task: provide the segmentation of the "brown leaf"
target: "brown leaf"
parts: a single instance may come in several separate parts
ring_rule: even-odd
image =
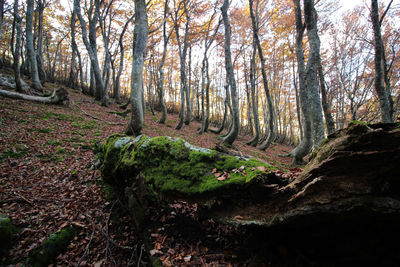
[[[266,167],[262,166],[260,166],[258,167],[255,168],[264,172],[267,170]]]
[[[243,220],[243,217],[239,215],[236,215],[235,218],[234,216],[232,220],[236,220],[235,221],[239,220]]]
[[[214,173],[214,176],[218,178],[219,177],[223,174],[219,173]]]
[[[213,174],[217,172],[217,169],[215,167],[212,171]]]
[[[218,181],[222,181],[226,180],[226,177],[222,176],[217,178]]]

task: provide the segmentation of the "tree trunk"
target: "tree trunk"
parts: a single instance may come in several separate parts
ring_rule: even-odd
[[[163,69],[165,62],[167,51],[167,47],[170,35],[171,34],[167,35],[166,26],[167,21],[168,5],[168,0],[166,0],[164,6],[164,12],[163,33],[163,52],[160,64],[158,68],[159,73],[159,77],[157,85],[158,89],[159,97],[158,101],[161,108],[162,114],[160,120],[158,121],[160,124],[164,124],[166,120],[167,112],[167,108],[164,99],[164,91],[163,87],[164,83],[164,71]]]
[[[43,86],[44,82],[45,84],[46,78],[46,73],[44,68],[43,53],[43,26],[44,28],[43,21],[43,15],[45,7],[44,4],[44,0],[38,0],[37,2],[38,18],[38,26],[37,47],[37,54],[36,56],[39,75],[40,80]]]
[[[174,25],[178,47],[179,54],[180,60],[180,68],[181,90],[181,105],[179,117],[180,119],[178,124],[174,129],[181,129],[185,120],[185,94],[186,96],[186,101],[189,100],[186,104],[190,103],[190,97],[187,96],[188,92],[188,88],[186,72],[186,59],[188,44],[189,28],[190,18],[188,13],[187,4],[187,0],[182,0],[184,7],[184,11],[186,18],[185,31],[184,35],[183,48],[182,46],[179,33],[178,14],[180,7],[180,3],[175,11],[174,20]],[[189,112],[190,106],[187,107],[186,122],[190,122],[189,114],[191,117],[191,112]]]
[[[5,0],[0,0],[0,41],[2,37],[2,28],[4,13],[4,8]]]
[[[331,108],[328,101],[323,70],[320,55],[318,58],[318,77],[319,75],[321,94],[322,106],[325,118],[327,130],[328,135],[334,132],[335,130],[335,126],[333,116],[332,118]]]
[[[123,38],[129,24],[132,20],[134,17],[134,15],[130,17],[130,18],[125,24],[122,31],[119,39],[120,55],[120,62],[119,67],[115,81],[114,88],[114,97],[117,104],[119,104],[121,103],[120,96],[120,81],[123,68],[124,64],[124,53],[125,51],[123,43]]]
[[[37,62],[35,53],[34,49],[33,36],[32,32],[33,24],[34,2],[34,0],[27,0],[26,21],[26,46],[30,68],[30,73],[32,81],[32,87],[36,90],[42,93],[43,89],[43,88],[41,83],[39,77]]]
[[[143,68],[145,51],[147,43],[149,30],[148,27],[148,22],[146,10],[146,4],[145,0],[135,0],[135,26],[134,30],[133,53],[132,71],[131,80],[131,94],[130,98],[132,110],[130,122],[126,131],[128,134],[136,136],[140,135],[142,130],[144,117],[143,102]]]
[[[317,23],[317,17],[316,11],[314,5],[314,0],[304,0],[304,13],[305,21],[310,48],[309,59],[308,57],[307,66],[306,80],[309,93],[310,102],[312,112],[311,112],[313,135],[313,148],[317,148],[321,142],[325,137],[324,128],[322,107],[321,106],[321,101],[319,93],[318,78],[318,65],[320,54],[320,42],[318,34]]]
[[[253,40],[253,50],[250,65],[250,87],[251,93],[252,109],[254,120],[255,134],[252,140],[248,141],[247,144],[256,147],[259,141],[260,135],[260,127],[258,110],[258,106],[256,100],[256,96],[255,92],[256,88],[255,78],[256,66],[255,60],[256,54],[256,46]]]
[[[249,0],[250,12],[252,23],[253,33],[258,52],[259,57],[261,62],[261,67],[263,82],[264,89],[266,94],[269,114],[268,127],[268,134],[267,138],[261,145],[258,149],[264,150],[268,148],[273,141],[275,137],[274,132],[274,121],[275,117],[274,112],[274,108],[272,103],[272,99],[269,90],[267,76],[265,68],[265,58],[264,58],[260,40],[259,39],[258,30],[258,26],[256,22],[256,18],[253,9],[253,1]]]
[[[380,106],[381,112],[381,118],[382,122],[388,123],[393,122],[392,114],[393,110],[391,107],[391,102],[392,96],[387,92],[390,92],[390,87],[389,90],[385,89],[385,74],[384,76],[385,68],[385,64],[384,47],[381,34],[381,23],[379,17],[378,0],[371,0],[371,14],[370,14],[373,27],[374,37],[374,41],[375,57],[374,61],[375,69],[375,90],[377,94]]]
[[[2,96],[14,99],[20,99],[25,100],[42,103],[45,104],[58,104],[68,100],[68,92],[63,88],[59,88],[61,89],[54,90],[52,95],[48,97],[42,97],[23,94],[5,90],[0,89],[0,96]]]
[[[232,104],[232,128],[228,134],[228,135],[223,138],[223,142],[227,145],[232,145],[236,139],[239,133],[239,108],[235,77],[231,57],[231,30],[229,18],[228,13],[229,4],[229,0],[224,0],[223,4],[221,8],[225,30],[225,43],[224,47],[225,51],[225,65],[227,78],[231,92]]]
[[[97,100],[101,100],[101,95],[104,90],[104,84],[102,79],[98,61],[97,52],[95,45],[96,43],[96,26],[98,18],[99,11],[97,7],[95,11],[93,17],[89,22],[89,34],[90,44],[87,35],[86,23],[81,13],[80,4],[80,0],[74,0],[74,9],[79,19],[81,26],[82,34],[82,38],[88,53],[93,71],[94,76],[96,83],[96,96]]]
[[[75,14],[76,13],[72,12],[71,17],[70,30],[71,28],[71,44],[72,50],[71,65],[68,82],[68,86],[72,88],[73,88],[77,87],[75,85],[76,76],[75,69],[77,50],[78,51],[76,43],[75,37],[76,19]]]
[[[304,164],[303,158],[310,152],[312,145],[312,139],[311,118],[306,81],[306,75],[304,59],[303,40],[303,36],[305,28],[302,19],[302,13],[300,4],[300,0],[293,0],[294,4],[296,21],[296,55],[298,68],[299,82],[299,94],[301,110],[303,115],[303,133],[304,135],[299,145],[293,150],[288,154],[293,157],[292,165]]]
[[[26,93],[22,86],[21,82],[20,65],[20,59],[22,31],[22,20],[18,13],[18,8],[19,2],[18,0],[14,0],[14,19],[16,27],[16,31],[15,46],[13,54],[14,58],[13,66],[14,72],[15,77],[16,91],[20,93]]]

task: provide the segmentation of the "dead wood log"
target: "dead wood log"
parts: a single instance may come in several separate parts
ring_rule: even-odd
[[[54,90],[51,96],[45,97],[36,96],[28,95],[10,91],[0,89],[0,96],[2,96],[14,99],[19,99],[31,101],[46,104],[58,104],[67,103],[69,98],[68,97],[68,91],[63,88],[59,88]]]

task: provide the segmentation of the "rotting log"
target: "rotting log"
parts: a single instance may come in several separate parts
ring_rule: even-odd
[[[25,100],[42,103],[45,104],[61,104],[67,102],[68,102],[68,92],[67,90],[63,88],[59,88],[54,90],[51,96],[45,97],[36,96],[28,95],[10,91],[0,89],[0,96],[6,97],[14,99],[20,99]]]
[[[380,264],[383,258],[385,264],[400,263],[399,246],[389,245],[400,238],[397,230],[400,220],[400,124],[378,124],[370,125],[360,122],[351,122],[347,128],[331,134],[311,156],[311,160],[299,177],[288,184],[272,175],[273,167],[255,159],[247,160],[192,146],[183,140],[167,137],[152,138],[140,136],[135,139],[121,135],[111,136],[100,148],[100,158],[104,161],[101,169],[104,181],[109,184],[126,199],[137,220],[138,230],[149,216],[147,208],[154,200],[160,208],[163,202],[172,203],[175,199],[198,205],[199,217],[210,218],[222,225],[228,225],[237,233],[238,248],[251,248],[259,251],[263,262],[269,261],[263,248],[281,246],[293,253],[293,265],[300,257],[305,265],[315,264],[319,265]],[[229,173],[230,178],[219,182],[214,173]],[[240,168],[246,175],[241,174]]]

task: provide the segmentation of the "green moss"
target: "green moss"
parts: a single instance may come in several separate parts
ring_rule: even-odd
[[[55,146],[59,146],[63,144],[61,141],[55,140],[50,140],[46,142],[46,145]]]
[[[328,143],[331,139],[332,138],[326,138],[322,140],[318,148],[314,149],[310,155],[309,160],[310,161],[314,159],[317,155],[323,146]]]
[[[193,146],[182,139],[178,138],[172,138],[163,136],[151,138],[144,136],[140,136],[135,139],[120,135],[113,135],[106,140],[101,149],[103,154],[104,162],[102,168],[103,179],[107,182],[122,188],[131,184],[136,177],[140,172],[144,174],[148,187],[148,191],[152,193],[157,192],[173,192],[190,195],[203,193],[234,185],[242,185],[248,183],[253,179],[263,173],[263,172],[253,167],[263,166],[267,169],[272,169],[273,167],[256,159],[244,160],[235,157],[217,153],[215,150],[210,150]],[[220,173],[226,172],[230,174],[230,178],[219,182],[212,172],[213,169]],[[245,167],[246,176],[239,172],[232,172],[232,170],[240,168],[241,166]]]
[[[348,126],[355,125],[356,124],[360,124],[368,126],[368,123],[363,121],[353,120],[354,121],[350,121],[348,124]]]
[[[33,250],[29,253],[29,257],[28,261],[30,265],[28,266],[38,267],[47,266],[53,262],[59,254],[63,252],[68,246],[71,241],[76,234],[76,230],[72,227],[67,228],[63,228],[60,232],[51,234],[47,240],[45,240],[41,246]]]
[[[25,145],[17,145],[10,149],[7,150],[1,154],[0,155],[0,160],[11,158],[16,159],[18,159],[23,157],[30,152],[29,147]]]
[[[0,216],[0,241],[1,239],[0,246],[0,256],[4,255],[11,247],[12,243],[12,237],[16,230],[14,226],[11,224],[11,220],[3,215],[1,213]]]

